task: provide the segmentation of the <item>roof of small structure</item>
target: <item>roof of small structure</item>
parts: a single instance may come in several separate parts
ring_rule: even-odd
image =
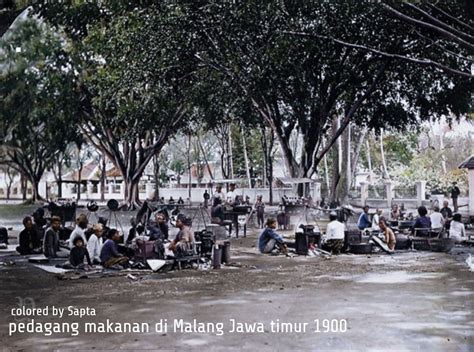
[[[283,177],[276,178],[284,184],[294,184],[307,183],[311,183],[315,182],[315,180],[308,178],[301,178]]]
[[[469,157],[460,164],[459,167],[460,168],[474,169],[474,155],[472,155]]]

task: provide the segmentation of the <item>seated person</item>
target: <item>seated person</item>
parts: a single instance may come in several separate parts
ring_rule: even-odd
[[[322,248],[325,250],[330,252],[334,254],[339,254],[343,246],[344,246],[345,228],[344,224],[338,221],[336,212],[331,212],[329,216],[330,221],[327,226],[326,233],[323,237],[323,243]]]
[[[70,265],[74,268],[80,268],[80,269],[84,268],[84,259],[86,259],[89,266],[92,265],[88,250],[85,246],[82,237],[78,236],[73,240],[73,247],[70,252],[69,261]]]
[[[392,206],[391,215],[391,219],[396,220],[400,219],[402,217],[401,213],[397,204],[395,204]]]
[[[87,243],[87,249],[91,258],[93,264],[100,264],[101,260],[100,259],[100,255],[103,244],[103,240],[102,236],[103,232],[103,225],[99,223],[93,226],[93,233],[90,237],[88,242]]]
[[[148,228],[149,232],[149,240],[155,240],[159,239],[164,240],[168,239],[169,235],[169,228],[167,224],[166,223],[166,218],[164,214],[162,213],[158,213],[155,218],[156,222],[151,224]]]
[[[26,216],[23,220],[24,229],[20,232],[19,237],[19,245],[16,249],[17,252],[22,255],[26,255],[41,252],[41,245],[38,234],[33,224],[32,218],[30,216]]]
[[[412,230],[412,234],[416,235],[417,236],[425,236],[429,235],[429,229],[431,229],[431,221],[429,217],[427,215],[428,212],[425,206],[421,206],[418,208],[418,212],[419,216],[416,220],[413,226]],[[425,230],[422,229],[427,229]]]
[[[441,230],[443,227],[445,221],[444,218],[440,212],[440,211],[439,207],[435,206],[433,209],[433,213],[431,214],[430,215],[431,226],[433,230],[441,231]]]
[[[184,205],[184,201],[181,196],[178,198],[177,204],[180,205]]]
[[[450,220],[453,218],[453,214],[452,210],[449,206],[449,202],[445,200],[443,203],[443,208],[441,208],[440,212],[444,219],[446,220]]]
[[[46,257],[51,258],[67,258],[69,255],[69,250],[66,248],[60,247],[59,234],[60,229],[61,225],[61,220],[59,216],[53,216],[51,219],[51,227],[46,230],[44,239],[43,248],[43,252]]]
[[[87,241],[85,233],[86,228],[87,230],[88,221],[87,216],[84,214],[80,214],[76,220],[76,225],[73,231],[71,232],[68,243],[69,247],[72,248],[74,239],[79,236],[83,239],[84,244],[87,245]]]
[[[382,231],[383,231],[384,237],[383,241],[387,244],[388,247],[392,252],[395,248],[396,242],[396,238],[394,233],[391,228],[387,225],[387,223],[385,219],[381,218],[379,221],[379,226]]]
[[[383,212],[382,209],[378,208],[377,207],[376,213],[373,215],[371,229],[373,231],[379,231],[380,229],[379,225],[379,221],[381,217]]]
[[[176,226],[179,230],[179,231],[174,240],[170,244],[168,248],[173,251],[176,257],[181,257],[190,254],[194,254],[194,247],[195,241],[194,234],[190,228],[191,223],[190,219],[186,218],[183,214],[179,214],[176,221]]]
[[[275,230],[277,227],[277,222],[275,218],[268,218],[266,224],[266,228],[262,232],[259,237],[258,247],[261,253],[270,253],[274,250],[277,249],[286,254],[288,250],[284,240],[283,240],[282,236],[275,232]]]
[[[451,221],[451,225],[449,231],[449,237],[455,240],[455,242],[461,242],[466,239],[466,235],[465,226],[462,222],[462,217],[460,213],[455,213],[453,216],[453,220]]]
[[[357,225],[360,230],[364,230],[370,227],[371,227],[372,223],[369,217],[369,213],[368,215],[369,210],[369,206],[364,206],[363,211],[359,217],[357,224]]]
[[[115,229],[110,229],[108,233],[109,239],[105,242],[103,246],[100,254],[100,258],[102,265],[106,268],[112,268],[119,269],[128,267],[128,257],[127,257],[118,252],[117,244],[120,240],[121,235],[119,231]]]

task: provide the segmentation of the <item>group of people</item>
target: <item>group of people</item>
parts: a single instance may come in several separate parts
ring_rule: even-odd
[[[48,227],[44,230],[36,225],[30,216],[26,216],[23,221],[24,228],[19,235],[19,245],[16,249],[20,255],[38,254],[42,253],[48,258],[69,258],[62,267],[82,269],[87,266],[100,265],[106,268],[120,269],[129,267],[131,258],[134,253],[133,246],[122,246],[123,235],[119,230],[107,227],[102,223],[95,224],[90,228],[86,214],[80,214],[76,220],[76,224],[69,237],[66,241],[60,241],[61,218],[57,216],[52,216]],[[179,231],[175,238],[169,242],[169,233],[168,220],[164,213],[157,213],[154,221],[150,221],[147,226],[147,235],[143,236],[144,230],[142,225],[132,226],[127,241],[129,245],[135,241],[146,240],[155,242],[155,250],[164,256],[164,245],[177,256],[185,255],[194,249],[195,240],[191,227],[191,220],[181,214],[177,217],[176,226]]]
[[[452,238],[457,242],[462,241],[466,236],[464,224],[462,222],[462,217],[460,213],[453,213],[452,209],[449,206],[449,202],[445,200],[441,209],[437,206],[433,206],[433,210],[429,216],[428,214],[428,210],[425,206],[421,206],[417,209],[418,217],[416,218],[412,227],[412,234],[415,235],[431,230],[431,231],[440,232],[444,229],[446,229],[450,238]],[[360,230],[373,230],[371,231],[384,230],[380,226],[380,219],[383,219],[381,209],[377,209],[375,214],[370,219],[369,211],[369,207],[365,206],[362,213],[360,214],[357,225]],[[391,220],[399,220],[404,218],[403,207],[399,209],[398,205],[393,205],[390,215]],[[386,221],[383,222],[387,225]]]

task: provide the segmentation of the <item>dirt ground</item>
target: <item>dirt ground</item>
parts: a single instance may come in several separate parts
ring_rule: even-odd
[[[474,347],[474,321],[473,317],[474,273],[470,272],[465,262],[466,249],[458,249],[452,254],[425,252],[399,252],[394,255],[342,255],[328,259],[320,257],[305,257],[261,256],[255,249],[257,235],[255,231],[244,239],[232,239],[232,261],[239,264],[216,270],[186,270],[163,273],[142,273],[135,282],[125,276],[68,280],[59,280],[54,275],[34,267],[19,257],[9,257],[17,262],[10,266],[0,265],[1,294],[0,307],[0,349],[8,351],[31,350],[156,350],[160,351],[189,350],[231,351],[238,350],[280,351],[297,350],[348,351],[402,351],[406,350],[449,351],[472,351]],[[79,333],[78,337],[67,333],[54,333],[50,336],[40,333],[9,333],[10,323],[31,321],[26,318],[12,316],[11,310],[22,304],[41,308],[54,306],[64,308],[70,306],[95,308],[95,316],[31,317],[37,322],[78,322],[81,326],[87,322],[147,322],[152,329],[147,333],[129,332]],[[206,332],[173,330],[175,321],[181,319],[188,322],[224,323],[223,334],[214,333],[207,328]],[[306,332],[272,332],[271,322],[309,323]],[[232,326],[230,318],[242,323],[263,323],[263,332],[231,332]],[[167,318],[168,332],[155,332],[155,324]],[[333,331],[339,328],[340,332],[324,332],[333,323]],[[315,332],[316,319],[319,323],[319,332]]]

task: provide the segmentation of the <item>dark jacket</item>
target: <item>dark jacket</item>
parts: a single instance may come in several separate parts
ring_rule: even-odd
[[[90,258],[89,253],[86,247],[76,247],[76,246],[71,249],[70,254],[69,260],[72,266],[80,266],[78,265],[84,264],[84,258],[86,258],[89,265],[92,265],[91,262]]]
[[[57,253],[60,249],[59,242],[59,232],[60,231],[56,232],[51,228],[50,228],[46,231],[44,239],[44,246],[43,250],[46,257],[57,257],[56,251]]]
[[[25,228],[20,232],[19,237],[19,247],[26,252],[32,253],[32,249],[40,247],[41,243],[40,245],[39,237],[35,229],[33,228],[29,230]]]

